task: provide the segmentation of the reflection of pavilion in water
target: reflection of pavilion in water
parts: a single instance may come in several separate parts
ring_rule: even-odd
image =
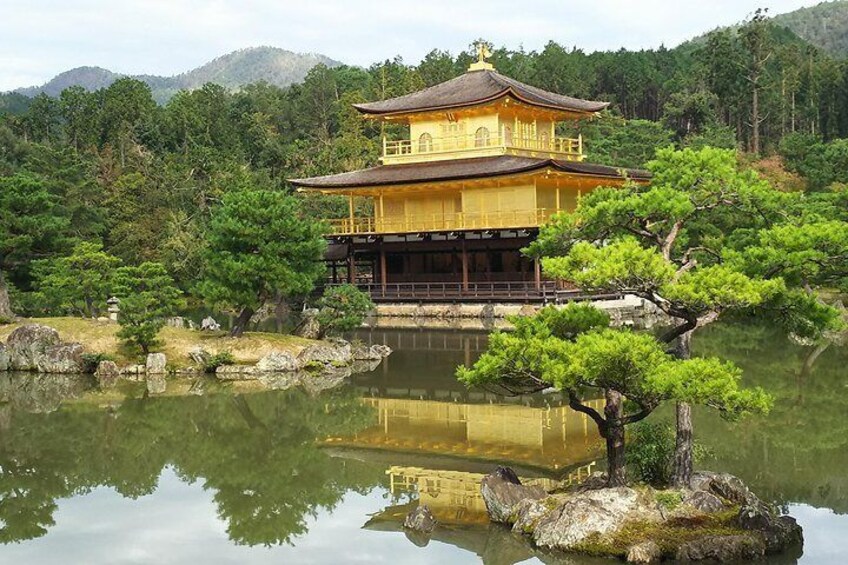
[[[397,513],[404,516],[414,505],[427,505],[440,524],[489,524],[484,501],[480,491],[480,484],[485,474],[460,471],[427,469],[418,467],[391,466],[387,471],[390,481],[390,493],[394,499],[399,499],[406,495],[414,498],[417,494],[417,502],[413,501],[403,506],[386,508],[387,518]],[[542,486],[546,490],[578,484],[587,478],[596,464],[592,462],[575,468],[559,481],[548,478],[526,477],[521,478],[523,484]]]
[[[523,405],[477,404],[396,398],[366,398],[362,401],[374,408],[378,416],[378,424],[350,436],[327,438],[326,443],[338,446],[381,450],[489,461],[539,469],[547,472],[570,468],[593,461],[602,454],[602,443],[595,428],[585,415],[573,411],[566,405],[527,406]],[[602,409],[602,399],[587,402],[596,409]]]

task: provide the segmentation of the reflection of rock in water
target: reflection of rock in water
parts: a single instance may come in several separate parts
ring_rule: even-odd
[[[23,373],[0,374],[0,402],[7,403],[14,410],[18,410],[30,413],[48,413],[56,411],[64,400],[78,397],[94,387],[94,381],[90,375],[76,374],[45,374]]]

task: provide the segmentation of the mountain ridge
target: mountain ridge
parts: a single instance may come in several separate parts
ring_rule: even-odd
[[[82,66],[62,72],[42,85],[18,88],[10,92],[30,97],[43,93],[56,98],[66,87],[78,85],[91,91],[106,87],[122,77],[133,77],[149,85],[157,102],[164,102],[179,90],[192,90],[210,82],[218,84],[226,88],[235,89],[247,84],[263,81],[282,87],[302,81],[310,69],[320,63],[332,67],[343,64],[318,53],[298,53],[273,46],[258,46],[240,49],[220,56],[196,68],[171,76],[144,74],[131,75],[119,73],[98,66]]]

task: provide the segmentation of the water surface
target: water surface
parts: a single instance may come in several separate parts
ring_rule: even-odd
[[[355,376],[350,384],[333,391],[271,390],[209,382],[204,395],[181,394],[189,387],[172,387],[173,395],[148,399],[140,386],[126,384],[110,394],[97,393],[88,377],[0,375],[0,563],[243,563],[511,563],[528,562],[595,564],[611,561],[540,553],[502,528],[488,524],[478,490],[479,478],[496,464],[511,464],[524,479],[549,485],[552,480],[578,480],[601,466],[602,445],[590,421],[569,409],[558,395],[505,398],[485,391],[467,391],[452,378],[455,365],[473,361],[485,345],[484,333],[374,330],[359,337],[393,346],[397,351],[372,373]],[[730,424],[708,411],[696,411],[696,434],[716,455],[704,465],[738,474],[762,496],[792,512],[805,528],[804,556],[772,559],[771,563],[843,563],[848,552],[848,351],[834,347],[821,351],[794,345],[767,327],[724,325],[708,328],[694,341],[698,354],[722,353],[744,367],[746,383],[761,385],[776,394],[776,408],[767,416]],[[443,525],[431,540],[405,534],[400,526],[403,516],[418,503],[428,503]]]

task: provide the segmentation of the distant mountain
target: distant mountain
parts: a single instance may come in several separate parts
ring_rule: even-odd
[[[130,75],[148,84],[153,92],[154,98],[161,103],[166,101],[177,91],[185,89],[192,90],[210,82],[232,89],[256,82],[263,81],[282,87],[302,81],[310,69],[320,63],[333,67],[342,63],[319,54],[301,54],[274,47],[256,47],[235,51],[217,58],[199,67],[179,75],[167,77],[152,75]],[[43,85],[17,89],[13,92],[32,97],[42,93],[57,97],[65,88],[75,85],[82,86],[88,90],[95,90],[108,86],[123,75],[98,67],[80,67],[59,74]]]
[[[799,9],[788,13],[777,15],[773,18],[774,22],[788,28],[800,37],[812,44],[836,56],[848,57],[848,0],[837,0],[839,1],[824,2],[812,7]]]

